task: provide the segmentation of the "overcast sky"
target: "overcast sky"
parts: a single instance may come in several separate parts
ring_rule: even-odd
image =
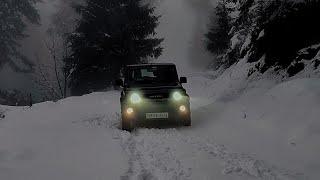
[[[204,49],[203,36],[207,28],[209,13],[213,8],[214,0],[150,0],[157,9],[156,13],[161,14],[160,24],[157,30],[159,37],[165,38],[163,45],[165,49],[163,54],[158,60],[162,62],[172,62],[176,63],[181,74],[186,74],[195,68],[198,69],[205,67],[212,58]],[[30,35],[22,44],[22,51],[31,59],[35,59],[35,55],[39,56],[42,63],[50,62],[47,50],[44,45],[44,41],[46,38],[46,31],[51,22],[51,16],[61,8],[61,2],[66,2],[61,0],[44,0],[37,5],[41,16],[41,26],[37,26],[33,25],[29,26],[27,33]],[[14,88],[23,89],[29,91],[33,90],[33,82],[30,75],[14,73],[6,68],[0,72],[0,82],[1,88]]]

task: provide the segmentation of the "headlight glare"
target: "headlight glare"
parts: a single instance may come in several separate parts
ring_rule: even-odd
[[[180,92],[174,92],[173,94],[173,98],[175,101],[179,101],[183,98]]]
[[[131,103],[136,104],[140,103],[142,100],[139,94],[135,93],[133,93],[130,97],[130,99]]]
[[[179,110],[182,112],[186,112],[187,108],[186,110],[186,106],[182,105],[179,107]]]
[[[134,112],[133,108],[127,108],[127,111],[126,111],[128,115],[132,114]]]

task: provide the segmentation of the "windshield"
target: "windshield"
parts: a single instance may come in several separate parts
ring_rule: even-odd
[[[155,66],[157,65],[154,66],[145,66],[129,67],[127,71],[127,79],[126,77],[127,82],[126,82],[129,86],[140,85],[155,85],[153,84],[160,85],[171,85],[179,83],[176,68],[174,65],[161,65]]]

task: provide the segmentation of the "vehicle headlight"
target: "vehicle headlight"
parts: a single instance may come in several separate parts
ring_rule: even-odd
[[[180,101],[183,97],[181,93],[179,92],[174,92],[173,95],[173,99],[176,101]]]
[[[133,93],[130,97],[130,99],[131,103],[136,104],[140,103],[142,100],[139,94],[135,93]]]

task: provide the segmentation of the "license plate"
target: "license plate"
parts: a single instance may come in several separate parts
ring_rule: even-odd
[[[146,119],[168,119],[169,117],[169,113],[165,112],[166,113],[146,113]]]

